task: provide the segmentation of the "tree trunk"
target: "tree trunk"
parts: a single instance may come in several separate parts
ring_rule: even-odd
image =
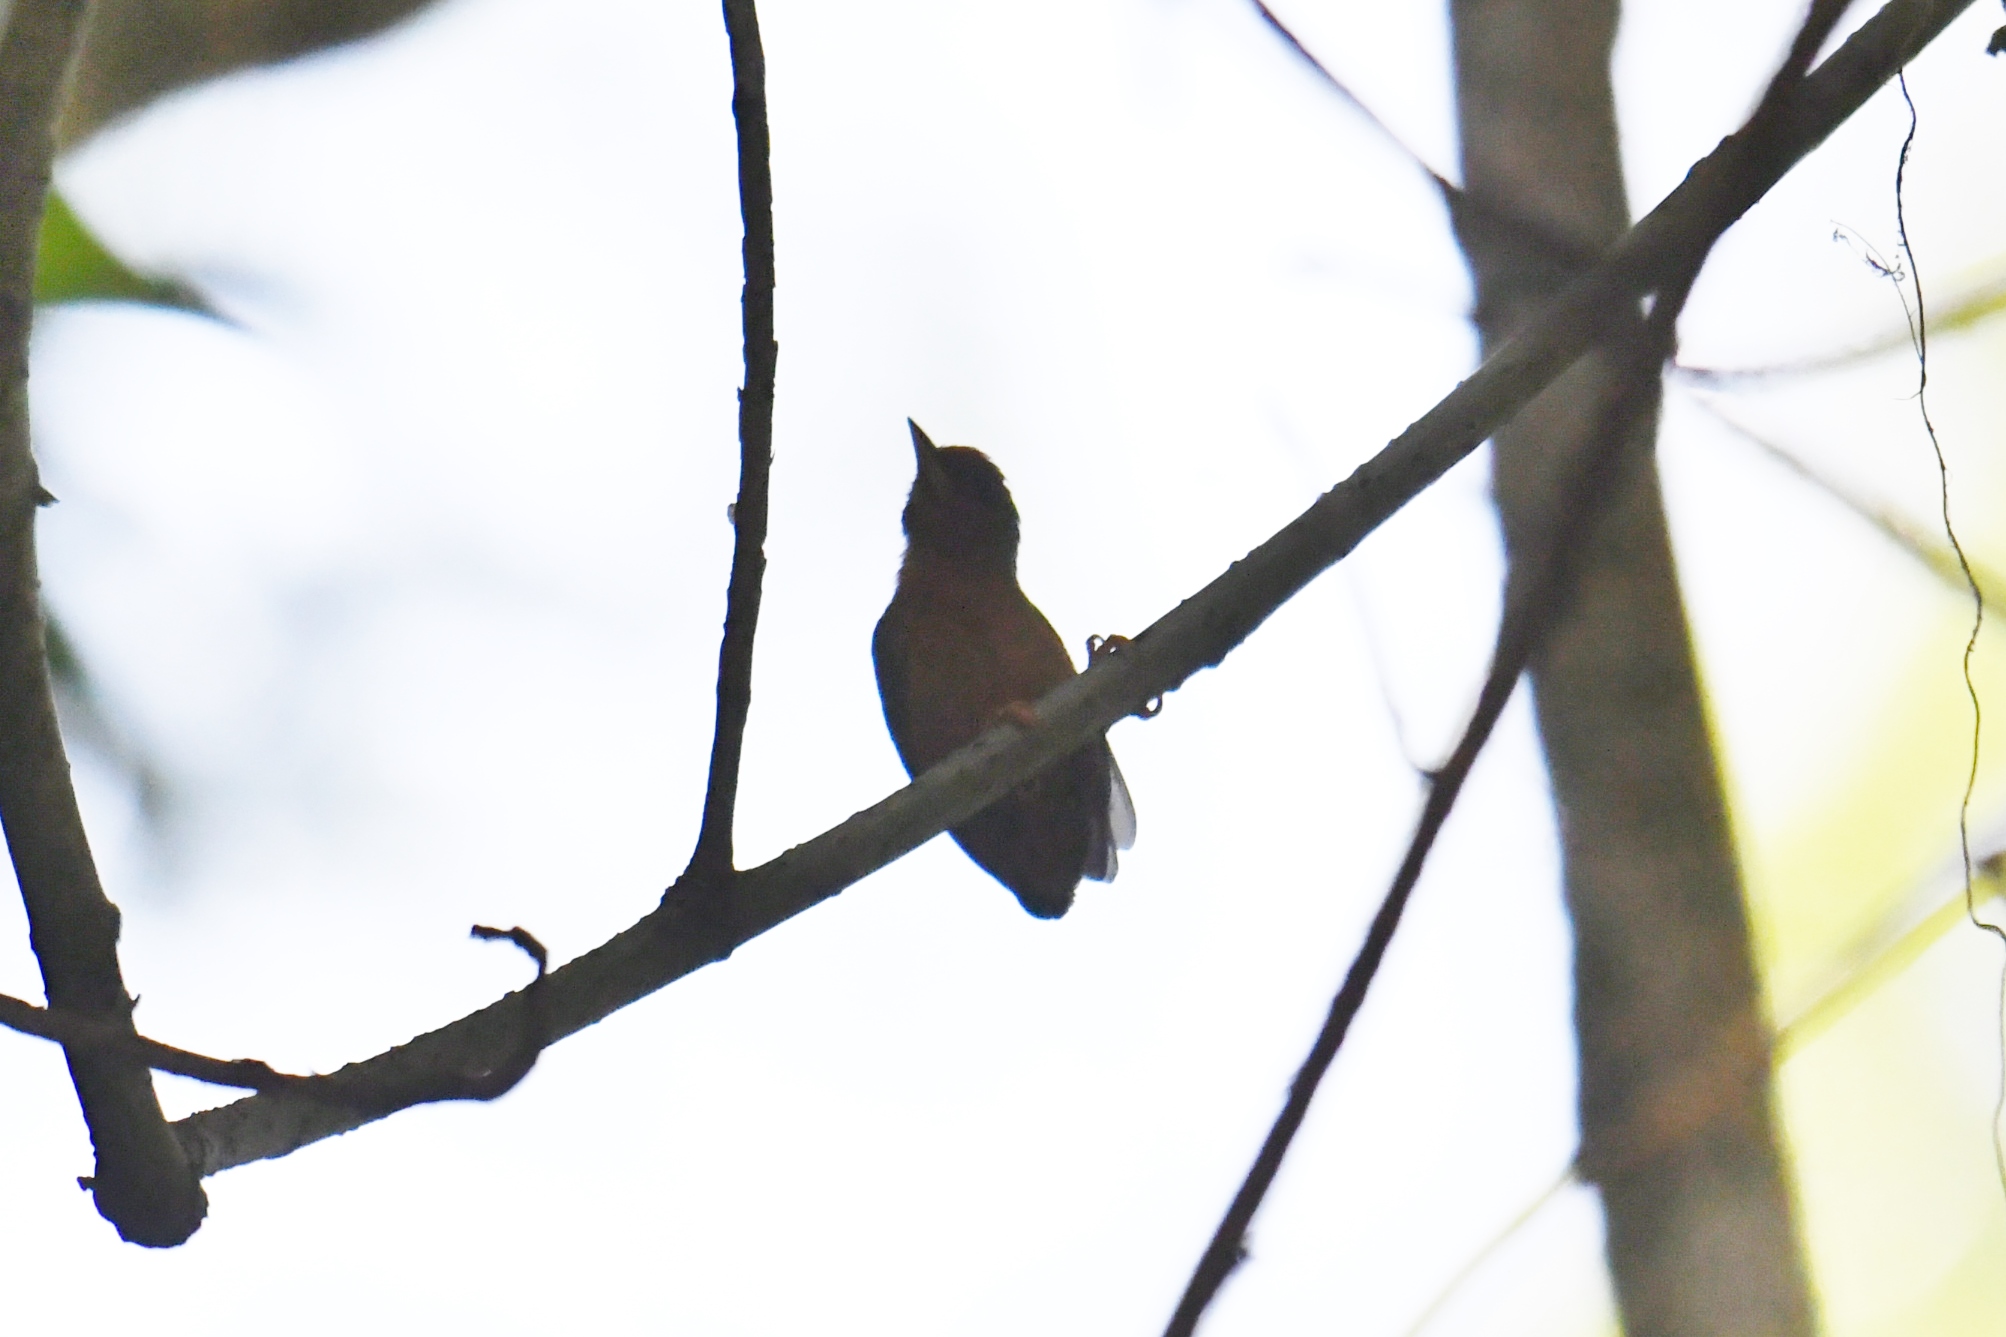
[[[1602,1193],[1608,1261],[1625,1330],[1632,1337],[1778,1337],[1812,1333],[1814,1322],[1771,1105],[1769,1044],[1728,818],[1676,578],[1653,453],[1659,402],[1657,393],[1629,397],[1621,461],[1582,554],[1569,601],[1531,667],[1537,717],[1559,815],[1566,898],[1573,924],[1582,1142],[1579,1172]],[[1628,224],[1609,69],[1618,6],[1613,0],[1452,0],[1466,202],[1457,209],[1457,230],[1476,281],[1478,325],[1488,352]],[[1494,489],[1516,582],[1552,527],[1556,493],[1595,432],[1608,430],[1616,360],[1591,354],[1537,400],[1494,440]]]

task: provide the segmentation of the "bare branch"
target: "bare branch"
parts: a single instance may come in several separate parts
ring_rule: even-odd
[[[114,1052],[159,1070],[218,1085],[262,1091],[273,1090],[311,1079],[280,1073],[258,1059],[221,1060],[183,1050],[132,1033],[130,1026],[123,1028],[84,1016],[46,1009],[8,995],[0,995],[0,1026],[64,1044],[68,1048]]]
[[[1597,249],[1496,199],[1479,194],[1448,180],[1403,140],[1350,87],[1337,77],[1301,40],[1263,0],[1251,0],[1260,18],[1318,77],[1327,88],[1361,115],[1386,141],[1427,177],[1454,216],[1495,228],[1521,246],[1539,253],[1544,261],[1573,272],[1592,264],[1598,255]]]
[[[1323,84],[1358,113],[1392,146],[1428,177],[1441,193],[1450,197],[1460,193],[1460,188],[1449,181],[1410,146],[1361,98],[1322,62],[1263,0],[1251,0],[1262,21],[1315,73]]]
[[[651,914],[598,948],[553,971],[541,983],[547,1039],[560,1040],[684,975],[729,955],[738,945],[804,911],[981,809],[1018,783],[1229,653],[1274,611],[1493,432],[1581,354],[1605,327],[1679,270],[1699,240],[1717,236],[1970,4],[1970,0],[1894,0],[1775,108],[1776,122],[1760,153],[1749,153],[1742,135],[1729,138],[1592,269],[1431,411],[1291,523],[1131,642],[1036,703],[1037,729],[994,729],[886,799],[770,862],[728,879],[691,869]],[[390,1113],[377,1101],[346,1105],[279,1091],[193,1115],[173,1126],[203,1174],[287,1152]],[[520,1030],[517,994],[332,1076],[363,1090],[421,1089],[507,1048]]]
[[[36,510],[46,499],[31,452],[26,385],[35,249],[53,154],[51,122],[84,17],[85,0],[14,0],[0,44],[0,817],[27,912],[31,939],[51,1005],[132,1036],[131,1008],[117,960],[118,912],[101,890],[72,788],[53,701],[39,596],[34,534]],[[163,1119],[147,1067],[122,1049],[66,1046],[66,1054],[97,1157],[92,1183],[97,1208],[129,1241],[158,1247],[179,1244],[198,1227],[207,1207],[202,1187]]]
[[[733,868],[733,826],[744,732],[750,707],[754,644],[764,573],[777,352],[773,306],[775,267],[770,160],[763,57],[754,0],[723,0],[734,74],[733,112],[736,125],[741,210],[744,223],[742,321],[746,381],[740,392],[741,481],[737,500],[731,510],[735,540],[718,674],[716,722],[702,822],[689,869],[714,877]]]

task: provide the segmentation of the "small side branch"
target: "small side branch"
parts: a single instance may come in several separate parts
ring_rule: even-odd
[[[1971,0],[1893,0],[1782,101],[1767,151],[1749,155],[1733,137],[1696,166],[1681,185],[1613,247],[1609,255],[1418,422],[1284,528],[1129,643],[1037,702],[1037,729],[1000,728],[978,739],[890,797],[768,863],[728,879],[684,878],[644,920],[540,980],[543,1037],[552,1043],[725,956],[738,945],[799,914],[992,803],[996,798],[1206,667],[1216,665],[1278,608],[1503,424],[1616,322],[1631,320],[1643,294],[1669,288],[1696,245],[1717,236],[1967,7]],[[202,1173],[284,1154],[391,1112],[276,1091],[194,1115],[173,1127]],[[366,1085],[383,1075],[381,1090],[423,1090],[426,1073],[456,1073],[521,1033],[516,994],[449,1025],[333,1075]]]
[[[53,702],[39,592],[35,545],[35,512],[46,499],[31,451],[26,380],[36,242],[49,181],[55,106],[85,18],[85,0],[14,0],[0,44],[0,818],[27,913],[31,940],[51,1005],[137,1041],[117,956],[119,914],[101,888],[80,816]],[[66,1055],[97,1158],[91,1183],[97,1208],[128,1241],[153,1246],[179,1245],[197,1229],[207,1209],[203,1189],[162,1115],[146,1064],[121,1045],[66,1045]]]
[[[184,1050],[134,1034],[129,1026],[124,1028],[83,1016],[47,1009],[7,995],[0,995],[0,1026],[63,1044],[68,1049],[114,1054],[143,1063],[154,1070],[176,1074],[216,1085],[269,1092],[313,1080],[278,1072],[259,1059],[222,1060]]]
[[[1251,0],[1260,18],[1313,73],[1324,85],[1366,120],[1387,143],[1427,176],[1453,217],[1466,229],[1473,222],[1494,229],[1546,263],[1571,273],[1591,265],[1597,257],[1594,248],[1538,219],[1448,180],[1393,131],[1366,102],[1328,68],[1263,0]]]
[[[733,112],[736,126],[740,198],[744,229],[742,311],[745,383],[740,392],[741,481],[732,513],[735,538],[718,675],[716,723],[701,827],[689,871],[710,880],[729,874],[733,864],[733,828],[744,732],[750,708],[754,642],[763,585],[777,355],[774,322],[775,255],[764,61],[754,0],[723,0],[734,75]]]

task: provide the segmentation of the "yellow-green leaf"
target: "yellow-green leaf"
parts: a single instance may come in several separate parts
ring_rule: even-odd
[[[183,285],[165,280],[145,277],[128,268],[91,233],[59,194],[52,191],[48,197],[39,237],[35,297],[38,304],[84,301],[115,301],[139,303],[212,314],[199,297]]]

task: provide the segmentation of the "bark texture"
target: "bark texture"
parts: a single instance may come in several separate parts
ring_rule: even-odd
[[[1583,1174],[1603,1195],[1608,1260],[1625,1329],[1632,1337],[1800,1337],[1815,1325],[1772,1108],[1769,1046],[1733,841],[1672,556],[1653,451],[1660,397],[1655,391],[1629,399],[1621,462],[1577,566],[1572,600],[1531,665],[1537,717],[1559,813],[1568,905],[1574,928]],[[1614,243],[1629,222],[1608,64],[1618,15],[1615,0],[1453,0],[1452,12],[1465,185],[1472,202],[1455,220],[1478,289],[1477,318],[1487,351],[1500,344],[1574,275],[1581,259]],[[1552,529],[1560,483],[1597,431],[1604,431],[1622,360],[1597,353],[1579,362],[1494,438],[1494,488],[1516,581]]]

